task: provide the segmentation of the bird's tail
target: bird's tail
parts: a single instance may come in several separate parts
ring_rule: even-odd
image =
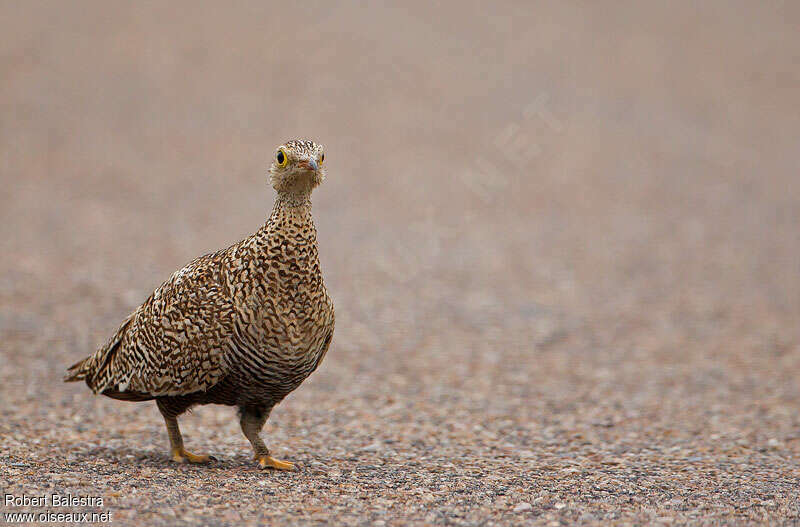
[[[92,355],[74,364],[68,368],[63,380],[65,382],[75,382],[85,380],[89,371],[88,364],[93,357]]]
[[[75,382],[84,380],[90,388],[96,392],[106,386],[95,386],[98,376],[105,377],[101,374],[107,366],[115,354],[121,343],[124,335],[133,317],[132,313],[123,323],[117,332],[108,343],[93,354],[78,362],[69,367],[63,379],[66,382]]]

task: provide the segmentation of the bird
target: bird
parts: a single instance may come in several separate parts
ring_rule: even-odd
[[[267,222],[253,234],[223,250],[201,256],[174,273],[122,322],[115,334],[93,354],[68,368],[64,382],[84,381],[94,393],[125,401],[154,401],[164,419],[170,443],[171,460],[182,463],[208,463],[215,460],[214,456],[193,454],[185,449],[177,417],[196,405],[217,404],[238,407],[241,430],[252,446],[259,467],[293,471],[294,463],[274,458],[259,435],[272,409],[319,367],[331,344],[335,323],[334,306],[323,281],[318,253],[317,234],[311,213],[311,192],[325,180],[324,146],[309,140],[291,140],[277,147],[269,171],[269,182],[277,194]]]

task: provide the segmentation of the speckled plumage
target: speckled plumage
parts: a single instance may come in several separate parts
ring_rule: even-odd
[[[310,193],[324,178],[322,147],[310,141],[290,141],[280,147],[270,170],[270,182],[278,193],[272,213],[264,226],[251,236],[226,249],[197,258],[168,279],[122,323],[115,335],[99,351],[69,368],[66,381],[83,380],[95,392],[119,399],[139,401],[155,399],[166,420],[175,459],[194,461],[202,457],[184,452],[175,417],[193,405],[212,403],[239,406],[244,434],[250,439],[262,464],[274,466],[258,434],[272,407],[293,390],[317,368],[329,348],[334,328],[334,310],[320,271],[315,228],[311,215]]]

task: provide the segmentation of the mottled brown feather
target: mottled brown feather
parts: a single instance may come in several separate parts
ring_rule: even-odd
[[[316,369],[330,346],[334,325],[333,305],[322,280],[310,199],[311,190],[323,180],[324,171],[281,170],[273,165],[270,179],[278,194],[272,213],[264,226],[252,235],[226,249],[200,257],[175,273],[126,319],[109,341],[94,354],[70,367],[65,381],[84,381],[96,393],[123,400],[174,399],[179,407],[208,403],[269,407],[277,403]],[[322,148],[312,142],[298,141],[285,144],[286,154],[294,160],[318,156]]]

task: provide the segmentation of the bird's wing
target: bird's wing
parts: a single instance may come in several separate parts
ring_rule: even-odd
[[[156,290],[123,324],[108,344],[88,360],[95,359],[93,370],[85,375],[87,382],[97,394],[104,391],[131,392],[155,396],[178,395],[207,390],[221,380],[227,374],[224,356],[235,330],[232,304],[226,292],[220,265],[222,251],[198,258],[176,273]]]

